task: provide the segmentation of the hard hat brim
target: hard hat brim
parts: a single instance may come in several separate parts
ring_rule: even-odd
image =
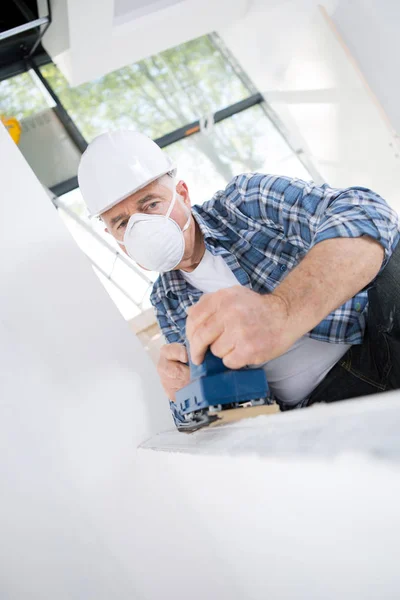
[[[90,213],[90,217],[93,218],[100,217],[109,210],[135,193],[146,187],[168,173],[172,172],[176,172],[176,167],[175,169],[173,165],[172,168],[164,173],[164,171],[152,178],[151,178],[143,184],[133,189],[116,200],[112,202],[105,208],[99,212],[94,213]]]

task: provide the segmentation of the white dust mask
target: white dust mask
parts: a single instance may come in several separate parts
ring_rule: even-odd
[[[129,256],[141,266],[151,271],[164,272],[173,270],[182,260],[185,248],[185,241],[183,233],[190,226],[191,212],[187,208],[188,218],[183,230],[170,216],[177,197],[175,186],[172,201],[166,215],[159,215],[135,214],[131,216],[127,224],[123,243]]]

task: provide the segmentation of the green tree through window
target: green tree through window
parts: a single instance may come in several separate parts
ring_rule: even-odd
[[[193,121],[249,96],[250,92],[234,72],[232,68],[207,35],[115,71],[93,81],[72,89],[54,64],[42,68],[43,74],[59,96],[61,101],[88,141],[92,140],[95,136],[110,129],[134,127],[153,138],[157,138]],[[226,138],[221,130],[216,128],[212,138],[196,135],[187,151],[193,147],[205,155],[225,181],[233,177],[232,159],[236,156],[237,148],[231,139]],[[247,125],[239,126],[242,121],[237,123],[237,134],[242,140],[242,148],[246,149],[244,158],[251,169],[255,165],[252,156],[254,152],[254,139],[249,135]]]
[[[23,73],[19,75],[2,81],[0,81],[0,113],[8,117],[14,117],[20,120],[46,109],[48,105],[41,91],[30,74],[31,73]]]
[[[104,131],[123,128],[135,128],[155,139],[191,122],[245,98],[255,91],[246,86],[210,36],[204,36],[127,66],[77,87],[71,87],[56,66],[51,63],[41,68],[43,74],[88,142]],[[290,148],[260,107],[253,107],[216,125],[209,135],[198,134],[166,148],[176,159],[181,158],[183,151],[193,173],[198,164],[204,179],[212,170],[214,182],[221,186],[239,172],[278,168],[279,173],[292,174],[287,169],[288,161],[299,166],[294,173],[302,176],[305,172]],[[32,75],[26,73],[0,83],[0,112],[22,119],[47,108],[47,104]]]

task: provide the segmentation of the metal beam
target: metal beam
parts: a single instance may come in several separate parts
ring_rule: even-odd
[[[56,196],[59,197],[74,190],[78,188],[78,180],[76,176],[55,185],[50,188],[51,192]]]
[[[264,98],[259,92],[248,97],[243,100],[229,106],[214,113],[213,118],[213,122],[216,123],[223,121],[223,120],[263,102]],[[158,145],[162,148],[200,132],[201,128],[200,120],[196,120],[172,132],[154,140]]]
[[[47,8],[48,22],[41,32],[39,28],[39,31],[38,36],[34,44],[29,53],[28,57],[30,57],[34,55],[35,51],[41,42],[50,25],[52,21],[52,17],[50,0],[47,0]]]
[[[8,30],[4,31],[0,33],[0,41],[13,37],[19,34],[41,26],[49,24],[49,17],[42,17],[28,23],[23,24]]]
[[[28,22],[35,20],[39,15],[34,13],[31,9],[31,8],[27,6],[24,0],[12,0],[13,4],[18,8],[20,12],[26,20]]]
[[[5,80],[19,75],[27,71],[27,67],[25,59],[21,56],[19,59],[16,55],[15,60],[11,63],[1,66],[0,67],[0,82]],[[44,50],[40,50],[40,53],[35,54],[35,63],[37,67],[41,67],[52,62],[51,58]]]

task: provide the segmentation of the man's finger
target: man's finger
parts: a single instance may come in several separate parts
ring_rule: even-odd
[[[189,367],[185,364],[181,363],[178,361],[164,361],[160,367],[159,367],[158,371],[162,379],[173,381],[178,380],[182,380],[188,377]]]
[[[210,318],[216,311],[216,301],[215,294],[204,294],[197,303],[189,308],[187,312],[186,334],[189,339],[193,337],[194,331]]]
[[[167,360],[173,360],[178,361],[182,363],[187,363],[188,359],[186,347],[182,344],[178,343],[171,343],[173,344],[165,345],[164,356]]]
[[[175,363],[177,364],[171,365],[165,370],[164,375],[166,379],[170,382],[175,382],[186,381],[189,376],[189,367],[183,364]]]
[[[192,331],[192,335],[188,336],[190,347],[191,358],[194,364],[199,365],[203,360],[206,352],[209,346],[211,346],[220,336],[224,330],[223,324],[216,314],[213,314],[208,320]]]
[[[224,356],[223,361],[224,365],[228,368],[233,369],[238,369],[242,368],[246,366],[246,362],[239,350],[235,346],[230,353]]]
[[[231,337],[225,330],[220,337],[215,340],[210,346],[210,349],[214,355],[222,359],[230,353],[234,348],[234,342]]]

